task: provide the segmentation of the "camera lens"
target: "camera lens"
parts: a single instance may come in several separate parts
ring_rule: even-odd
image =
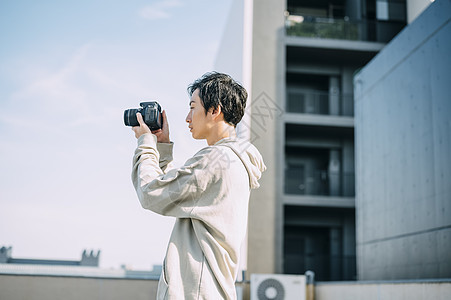
[[[135,114],[140,111],[137,109],[128,109],[124,111],[124,122],[126,126],[139,126],[139,123]]]

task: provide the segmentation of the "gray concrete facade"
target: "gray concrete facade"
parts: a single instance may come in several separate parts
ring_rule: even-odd
[[[364,68],[354,77],[355,91],[356,190],[357,240],[357,259],[359,280],[371,280],[445,278],[451,278],[451,84],[451,0],[438,0],[433,3],[412,23],[407,27]]]

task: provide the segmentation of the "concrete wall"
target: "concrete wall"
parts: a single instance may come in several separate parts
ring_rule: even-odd
[[[249,227],[249,240],[248,273],[270,273],[281,272],[282,263],[275,260],[281,258],[282,244],[281,240],[282,234],[280,219],[282,212],[282,201],[277,201],[277,182],[282,179],[279,175],[278,169],[284,166],[278,161],[283,144],[283,136],[280,131],[281,106],[284,100],[284,68],[285,62],[283,38],[284,34],[284,20],[285,0],[261,0],[253,2],[252,67],[252,96],[251,139],[260,151],[265,161],[267,168],[260,181],[261,187],[252,192],[250,204]]]
[[[315,287],[315,300],[343,300],[354,299],[377,300],[381,299],[388,300],[392,299],[401,300],[448,300],[451,296],[451,281],[445,282],[367,282],[352,282],[318,283]]]
[[[247,274],[254,273],[275,273],[276,248],[280,247],[281,243],[276,241],[276,193],[276,141],[279,136],[276,133],[276,118],[281,111],[272,112],[278,106],[277,101],[283,101],[275,81],[276,73],[283,64],[281,57],[282,42],[280,35],[283,29],[285,1],[281,0],[274,1],[234,0],[231,7],[226,28],[221,41],[215,64],[216,70],[227,73],[244,85],[249,95],[245,115],[237,128],[240,137],[249,139],[260,151],[268,168],[259,182],[261,187],[251,193],[248,229],[247,250],[247,259],[243,260],[242,267],[247,270]]]
[[[251,106],[251,99],[250,67],[250,57],[251,46],[249,34],[251,33],[252,17],[251,19],[252,7],[252,0],[234,0],[232,3],[225,28],[218,51],[215,62],[215,69],[216,71],[228,74],[238,82],[242,84],[248,92],[249,96],[248,99],[246,112],[237,128],[237,134],[239,138],[250,139],[250,127],[251,119],[249,106]],[[247,238],[243,244],[241,249],[240,266],[240,271],[247,269]],[[243,272],[239,272],[239,279],[242,279],[240,275]]]
[[[426,278],[451,278],[451,85],[451,0],[436,0],[412,23],[404,30],[355,77],[355,110],[357,199],[356,197],[358,274],[360,280],[376,280]]]
[[[280,123],[284,98],[284,70],[285,66],[284,45],[284,20],[285,0],[234,0],[230,12],[228,21],[215,62],[215,68],[219,71],[227,73],[242,83],[248,91],[249,96],[245,115],[242,122],[238,126],[238,136],[248,138],[260,151],[268,168],[259,182],[261,187],[251,193],[248,234],[247,274],[254,273],[268,273],[281,272],[281,259],[282,243],[281,239],[282,235],[282,201],[277,201],[277,181],[282,179],[282,171],[276,168],[283,168],[283,162],[278,161],[283,147],[283,142]]]
[[[228,21],[215,62],[215,68],[219,71],[227,73],[242,83],[248,91],[249,96],[245,115],[242,122],[238,126],[238,136],[248,138],[260,151],[268,168],[259,182],[261,187],[251,193],[248,234],[247,274],[256,273],[268,273],[281,272],[281,260],[282,242],[282,232],[280,219],[282,218],[282,201],[277,201],[277,181],[282,179],[280,175],[283,162],[278,161],[283,144],[280,122],[284,98],[284,68],[285,64],[284,47],[284,20],[285,0],[234,0],[230,12]]]
[[[5,275],[0,275],[0,300],[61,300],[117,300],[132,299],[136,300],[145,299],[155,299],[158,280],[122,279],[81,278],[73,277],[37,276]],[[314,290],[316,300],[342,300],[355,299],[376,300],[380,299],[413,300],[427,299],[442,300],[450,300],[451,292],[451,281],[430,281],[428,282],[356,282],[316,283]],[[250,288],[249,284],[237,284],[237,290],[242,292],[243,299],[249,299]]]
[[[62,299],[67,300],[122,300],[126,299],[143,300],[155,299],[158,282],[157,280],[121,279],[115,279],[64,277],[43,276],[0,275],[0,300],[58,300]]]

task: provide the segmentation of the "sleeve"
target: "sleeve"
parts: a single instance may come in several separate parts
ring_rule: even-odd
[[[173,169],[164,174],[160,166],[160,155],[157,149],[156,137],[152,134],[144,134],[138,140],[138,145],[133,159],[132,180],[140,202],[143,208],[148,209],[162,215],[177,217],[182,218],[190,217],[198,199],[207,186],[208,177],[203,174],[206,161],[205,151],[209,151],[207,147],[200,151],[193,157],[187,161],[183,167],[177,169]]]
[[[169,142],[171,143],[157,143],[157,150],[160,156],[159,161],[159,166],[160,168],[164,173],[172,167],[171,163],[173,160],[173,142]]]

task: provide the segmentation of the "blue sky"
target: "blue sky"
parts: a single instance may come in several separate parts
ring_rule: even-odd
[[[184,119],[188,109],[187,85],[207,71],[213,70],[215,58],[231,4],[231,0],[211,1],[202,0],[120,1],[41,1],[7,0],[0,3],[0,246],[13,246],[13,257],[68,259],[80,259],[83,249],[101,249],[101,267],[117,268],[124,264],[137,269],[149,269],[154,264],[161,264],[174,219],[159,216],[140,207],[131,183],[131,161],[136,142],[131,129],[123,125],[122,116],[124,109],[137,107],[142,100],[158,100],[167,111],[172,139],[176,144],[174,165],[180,165],[207,143],[192,140]]]

